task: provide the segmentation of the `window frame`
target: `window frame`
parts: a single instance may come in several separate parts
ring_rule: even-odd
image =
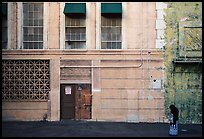
[[[65,31],[65,44],[64,49],[67,50],[72,50],[76,49],[78,50],[82,50],[86,49],[87,45],[86,47],[86,39],[87,41],[86,36],[86,17],[81,17],[75,18],[65,15],[65,27],[64,25]],[[85,29],[84,34],[84,40],[82,39],[77,40],[76,37],[76,32],[74,31],[78,29],[80,30],[82,29],[82,27],[84,31]],[[70,47],[72,48],[66,48],[66,43],[76,43],[74,44],[79,43],[83,43],[85,44],[84,47],[77,48],[75,44],[75,46],[73,49],[71,45]],[[73,30],[74,32],[72,35],[72,32],[70,32],[70,40],[68,40],[66,39],[67,35],[67,34],[66,30],[69,29],[71,30],[69,31]],[[83,21],[82,22],[84,22],[84,25],[82,25],[81,26],[81,21],[79,21],[79,26],[76,26],[77,19],[78,20],[80,20],[81,19],[85,21]],[[71,24],[68,27],[66,24],[69,17],[72,20],[68,22]],[[75,40],[72,40],[72,37],[74,33],[75,35],[74,35]],[[81,38],[83,33],[78,33],[80,34],[79,38]],[[75,26],[72,26],[73,21],[75,22]]]
[[[86,2],[86,16],[85,20],[86,30],[86,47],[83,49],[65,49],[65,14],[63,13],[65,5],[67,2],[60,2],[60,50],[67,51],[74,51],[81,52],[85,51],[90,50],[92,46],[92,42],[91,38],[92,38],[90,34],[91,34],[91,31],[92,27],[90,25],[91,20],[90,16],[91,12],[92,12],[90,8],[91,8],[91,3],[87,2],[89,3]],[[68,2],[70,3],[77,3],[75,2]],[[88,16],[89,18],[86,17]]]
[[[99,49],[104,50],[106,49],[111,50],[121,50],[122,48],[122,16],[120,17],[109,17],[103,16],[101,15],[101,28],[100,26],[101,32],[101,48]],[[115,28],[116,28],[116,32],[118,32],[119,31],[120,33],[121,34],[117,33],[116,34],[111,31],[110,32],[110,34],[106,33],[104,33],[102,32],[102,28],[106,29],[110,28],[110,30],[113,30]],[[113,34],[115,34],[116,40],[105,40],[102,39],[103,34],[111,35],[110,36],[106,38],[108,39],[109,37],[112,38],[113,36]],[[104,47],[103,49],[102,43],[111,43],[111,48],[108,48],[108,44],[105,49]],[[112,44],[115,43],[116,43],[116,44],[116,48],[112,48]],[[105,20],[106,24],[104,27],[103,22],[102,20],[104,20],[105,18],[106,22]],[[115,21],[115,26],[113,26],[113,20],[114,18],[116,22]],[[120,43],[120,48],[117,48],[118,45],[117,43]],[[109,27],[108,25],[107,25],[109,21],[111,22]],[[117,40],[118,37],[116,36],[119,35],[120,40]],[[119,26],[117,21],[118,19],[120,23],[119,22]],[[118,29],[119,27],[119,30]]]
[[[35,12],[35,7],[36,6],[32,5],[33,7],[33,11],[31,11],[33,14],[33,18],[28,17],[27,20],[29,20],[29,19],[33,21],[33,25],[26,25],[25,27],[24,16],[25,16],[24,9],[24,4],[42,4],[42,9],[43,7],[42,12],[43,16],[44,16],[44,3],[42,2],[34,2],[30,3],[24,2],[22,4],[23,8],[22,9],[23,14],[23,18],[22,22],[23,20],[22,28],[23,40],[22,49],[39,49],[43,49],[43,38],[44,34],[43,33],[44,23],[42,18],[42,24],[43,25],[37,25],[39,26],[34,25],[36,20],[35,19],[35,15],[34,15],[36,11]],[[33,33],[32,37],[33,35],[32,39],[33,38],[32,42],[31,40],[25,40],[25,36],[29,37],[29,33],[26,34],[26,36],[24,32],[25,30],[27,27],[27,32],[32,29],[33,30],[32,33],[33,31],[32,35]],[[29,44],[28,47],[29,48],[25,48],[25,43],[29,43],[27,44],[33,43],[42,43],[42,48],[39,45],[40,44],[38,44],[38,48],[35,48],[35,46],[34,44],[32,48],[31,48]],[[37,36],[38,40],[35,40],[36,33],[35,32],[36,28],[38,31],[38,32]],[[39,14],[37,18],[38,24],[39,22]],[[41,34],[39,34],[39,30],[42,30],[42,34]],[[42,36],[42,42],[40,39],[39,41],[40,35]],[[41,17],[43,18],[45,17],[43,17]],[[30,14],[30,11],[29,12]]]
[[[17,10],[17,16],[18,28],[17,33],[18,31],[17,36],[18,36],[17,40],[18,44],[17,45],[17,49],[22,50],[29,50],[27,51],[31,50],[40,51],[46,49],[48,49],[48,38],[47,40],[48,34],[48,29],[49,25],[48,27],[49,15],[49,3],[51,2],[32,2],[35,3],[43,3],[43,45],[42,49],[24,49],[23,44],[23,18],[24,20],[23,15],[24,15],[23,12],[23,3],[30,3],[28,2],[17,2],[18,9]]]

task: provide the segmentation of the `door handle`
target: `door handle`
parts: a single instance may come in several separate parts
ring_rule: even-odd
[[[86,109],[86,104],[83,104],[83,108]]]

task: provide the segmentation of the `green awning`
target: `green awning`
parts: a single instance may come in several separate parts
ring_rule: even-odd
[[[101,6],[101,13],[104,14],[122,14],[122,3],[102,3]]]
[[[6,17],[7,13],[7,3],[2,3],[2,15],[5,15]]]
[[[66,3],[64,9],[64,14],[81,14],[86,15],[86,3]]]

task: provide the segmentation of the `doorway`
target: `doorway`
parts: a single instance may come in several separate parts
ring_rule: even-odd
[[[92,105],[91,99],[92,101],[91,94],[91,84],[61,84],[60,87],[60,119],[91,119],[91,103]]]

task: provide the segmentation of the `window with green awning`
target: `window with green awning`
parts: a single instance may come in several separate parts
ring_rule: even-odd
[[[7,13],[7,3],[2,3],[2,15],[5,15],[6,17]]]
[[[71,14],[79,14],[86,15],[86,3],[65,3],[64,12],[64,14],[68,15]]]
[[[101,13],[104,14],[122,14],[122,3],[102,3],[101,6]]]

